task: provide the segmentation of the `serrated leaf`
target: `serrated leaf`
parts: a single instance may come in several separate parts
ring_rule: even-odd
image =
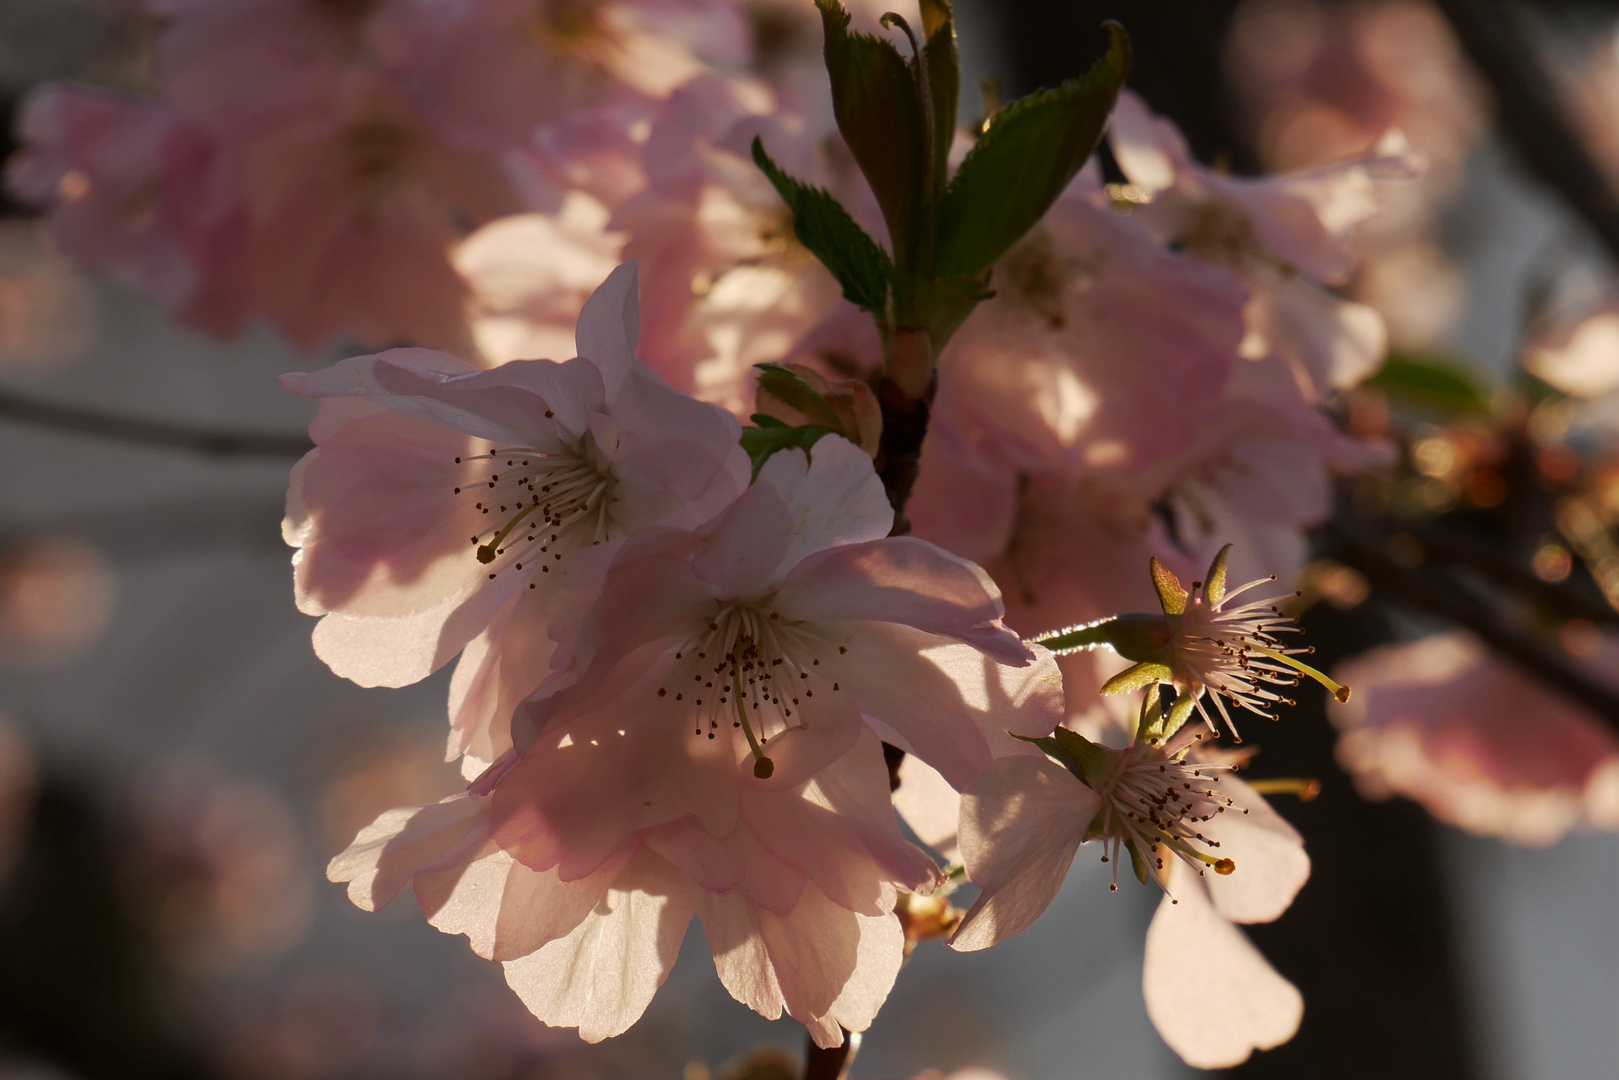
[[[1188,594],[1174,573],[1153,556],[1150,560],[1150,570],[1152,581],[1159,596],[1164,615],[1178,615],[1184,612],[1185,604]]]
[[[824,427],[846,438],[850,436],[839,416],[818,390],[796,372],[779,364],[763,363],[754,366],[760,373],[758,383],[759,390],[770,395],[808,418],[812,425]]]
[[[816,425],[798,427],[776,426],[763,426],[743,429],[741,435],[741,445],[752,461],[752,479],[756,480],[763,465],[773,454],[782,450],[797,448],[808,452],[820,438],[835,433],[827,428]]]
[[[889,283],[892,267],[888,256],[829,192],[796,179],[780,169],[765,151],[761,138],[755,137],[752,148],[753,158],[793,213],[795,234],[801,243],[825,265],[839,283],[847,299],[880,318],[885,316]]]
[[[1130,66],[1130,41],[1121,26],[1110,24],[1110,49],[1084,77],[1026,96],[997,113],[956,174],[939,205],[935,273],[941,277],[956,275],[980,277],[1038,222],[1084,164],[1098,142]]]
[[[913,70],[891,42],[849,30],[851,17],[838,0],[815,0],[823,20],[826,60],[838,128],[874,192],[888,225],[895,263],[905,266],[918,228],[920,177],[924,141],[922,116]]]

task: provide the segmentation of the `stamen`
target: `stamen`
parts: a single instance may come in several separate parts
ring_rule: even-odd
[[[1341,703],[1346,703],[1350,700],[1351,690],[1349,686],[1338,683],[1314,667],[1304,663],[1285,653],[1267,647],[1255,645],[1254,651],[1286,665],[1306,675],[1319,683],[1329,690],[1335,699]]]

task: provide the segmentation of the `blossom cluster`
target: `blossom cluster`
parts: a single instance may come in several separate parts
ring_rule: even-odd
[[[319,404],[311,451],[292,472],[284,529],[318,656],[339,675],[366,686],[410,685],[451,664],[448,749],[468,784],[439,803],[385,812],[330,864],[356,904],[375,910],[410,888],[430,922],[494,961],[535,1016],[595,1041],[625,1031],[647,1008],[696,918],[727,991],[765,1016],[792,1015],[825,1047],[870,1025],[918,937],[952,932],[956,949],[983,949],[1035,921],[1086,841],[1165,892],[1146,944],[1144,991],[1154,1024],[1189,1063],[1220,1067],[1291,1037],[1301,998],[1235,927],[1280,916],[1309,874],[1300,836],[1233,772],[1247,759],[1213,744],[1251,714],[1272,717],[1302,676],[1348,693],[1304,663],[1278,604],[1303,565],[1306,530],[1329,515],[1333,478],[1386,460],[1385,450],[1342,433],[1330,406],[1381,362],[1385,333],[1377,312],[1344,296],[1355,228],[1376,212],[1380,188],[1421,168],[1394,133],[1357,160],[1299,175],[1239,180],[1196,162],[1177,130],[1128,91],[1105,94],[1119,184],[1075,160],[1030,229],[982,246],[988,265],[935,280],[937,358],[890,315],[915,297],[884,278],[876,300],[831,265],[794,198],[834,200],[842,236],[889,233],[877,276],[907,272],[895,201],[822,83],[793,5],[715,0],[162,0],[158,100],[51,87],[29,102],[12,188],[45,206],[62,249],[155,295],[181,318],[223,334],[262,316],[301,348],[354,339],[383,350],[283,381]],[[985,169],[998,118],[956,130],[952,111],[919,142],[944,166]],[[895,424],[926,428],[912,476],[897,482]],[[951,30],[947,3],[921,4],[929,59]],[[963,875],[983,893],[959,923],[938,904]],[[819,0],[828,28],[849,13]]]

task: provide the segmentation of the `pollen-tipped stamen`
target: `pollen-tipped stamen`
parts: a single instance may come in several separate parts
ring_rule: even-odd
[[[1338,683],[1317,669],[1287,654],[1271,648],[1255,644],[1249,644],[1253,651],[1285,665],[1320,683],[1341,703],[1346,703],[1350,700],[1351,690],[1349,686]]]
[[[754,758],[753,774],[758,779],[768,779],[773,775],[774,769],[773,761],[764,753],[762,745],[755,735],[747,714],[745,697],[742,690],[744,684],[740,659],[733,649],[730,657],[733,685],[736,689],[734,695],[735,709],[740,725]]]

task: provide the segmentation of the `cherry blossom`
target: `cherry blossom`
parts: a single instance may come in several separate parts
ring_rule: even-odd
[[[180,319],[221,335],[237,333],[245,321],[248,302],[236,266],[247,219],[223,180],[219,149],[213,141],[162,104],[121,94],[64,85],[48,85],[31,93],[20,114],[19,133],[23,148],[7,168],[6,183],[22,202],[49,209],[48,226],[54,243],[75,265],[107,272],[126,286],[149,292]]]
[[[769,457],[754,484],[713,525],[698,531],[651,529],[622,546],[579,632],[570,664],[518,712],[515,747],[473,784],[470,797],[383,818],[332,866],[364,907],[384,902],[414,873],[418,892],[444,867],[446,880],[470,882],[480,866],[580,898],[507,911],[492,885],[466,885],[466,904],[423,902],[440,929],[470,932],[475,948],[508,962],[508,979],[537,1016],[595,1040],[621,1031],[636,1019],[667,973],[691,915],[702,919],[723,982],[736,998],[770,1017],[785,1011],[806,1023],[822,1046],[868,1024],[896,975],[904,939],[893,910],[900,892],[931,888],[937,873],[932,859],[902,840],[889,798],[883,740],[927,760],[954,785],[966,786],[999,754],[1021,750],[1007,731],[1045,734],[1060,716],[1060,688],[1053,662],[1001,626],[999,596],[983,571],[920,540],[887,537],[894,516],[866,453],[829,435],[809,455],[794,449]],[[502,951],[500,926],[550,918],[548,934],[513,928],[514,952]],[[401,869],[376,884],[396,853]],[[611,889],[623,902],[599,905]]]
[[[1190,591],[1155,557],[1150,560],[1151,576],[1163,614],[1126,614],[1043,635],[1038,639],[1058,652],[1106,645],[1134,663],[1100,686],[1100,694],[1116,694],[1167,683],[1177,690],[1177,703],[1164,724],[1165,735],[1172,734],[1195,707],[1212,733],[1219,729],[1206,704],[1210,701],[1228,730],[1241,742],[1227,704],[1274,721],[1276,703],[1294,704],[1274,688],[1296,686],[1303,675],[1322,683],[1340,703],[1350,700],[1350,690],[1297,658],[1314,650],[1289,643],[1280,636],[1300,632],[1295,620],[1280,613],[1278,596],[1236,598],[1275,582],[1275,575],[1227,589],[1229,544],[1213,558],[1204,581],[1194,581]]]
[[[421,679],[466,648],[452,685],[452,755],[465,751],[485,763],[505,750],[504,717],[545,678],[552,621],[588,601],[591,583],[621,539],[652,525],[697,526],[725,507],[746,486],[749,466],[730,416],[672,391],[635,359],[638,325],[634,264],[616,270],[593,296],[578,320],[578,357],[567,362],[515,361],[482,373],[448,355],[413,348],[353,358],[321,373],[286,375],[284,383],[298,394],[326,399],[310,431],[318,446],[293,470],[283,534],[294,547],[299,609],[323,617],[314,634],[316,652],[339,674],[365,685],[402,686]]]
[[[1059,731],[1061,745],[1081,748],[1084,778],[1046,758],[1020,757],[998,760],[961,799],[961,846],[969,879],[983,890],[950,944],[960,951],[984,949],[1032,924],[1057,895],[1079,845],[1094,837],[1115,872],[1126,855],[1140,878],[1158,883],[1166,893],[1148,931],[1143,983],[1149,1015],[1166,1042],[1189,1063],[1206,1069],[1238,1064],[1256,1048],[1273,1047],[1293,1036],[1303,1012],[1299,994],[1266,963],[1233,923],[1267,922],[1282,915],[1309,875],[1300,837],[1254,790],[1230,774],[1229,767],[1194,756],[1204,732],[1187,726],[1166,743],[1139,739],[1124,749],[1107,748]]]
[[[1341,732],[1337,756],[1363,794],[1378,799],[1399,793],[1418,802],[1440,820],[1472,832],[1530,846],[1549,846],[1577,826],[1619,829],[1619,743],[1600,718],[1500,661],[1472,636],[1455,632],[1383,647],[1343,664],[1337,673],[1355,680],[1356,694],[1349,707],[1332,714]],[[1610,645],[1588,664],[1593,674],[1611,685],[1615,649]]]
[[[840,313],[854,313],[831,274],[797,241],[790,212],[752,159],[750,145],[757,135],[790,173],[839,193],[856,209],[875,205],[826,116],[820,123],[784,110],[766,87],[754,82],[705,76],[693,80],[674,94],[660,114],[643,148],[648,187],[616,209],[611,226],[627,234],[626,256],[643,261],[656,288],[647,295],[648,339],[656,342],[646,362],[676,386],[745,416],[749,411],[753,364],[786,360],[822,324]],[[857,316],[874,348],[877,337],[867,316]]]
[[[1370,156],[1345,164],[1287,176],[1252,179],[1232,177],[1197,165],[1178,129],[1151,112],[1135,93],[1122,92],[1110,127],[1110,144],[1130,183],[1118,193],[1154,234],[1196,255],[1237,271],[1252,290],[1244,355],[1254,359],[1276,354],[1293,366],[1302,386],[1318,394],[1358,383],[1381,364],[1387,336],[1376,310],[1318,288],[1344,284],[1354,263],[1349,243],[1353,228],[1377,213],[1376,180],[1409,179],[1422,167],[1397,132],[1390,132]]]

